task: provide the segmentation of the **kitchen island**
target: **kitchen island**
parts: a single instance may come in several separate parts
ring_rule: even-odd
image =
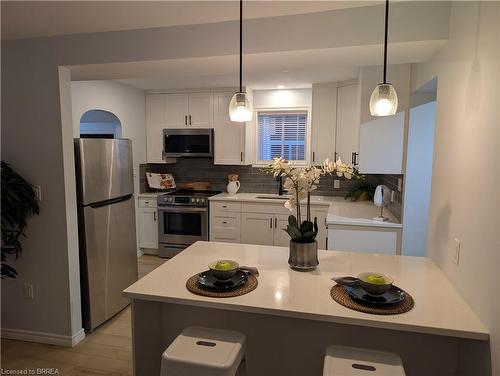
[[[282,375],[321,375],[325,348],[332,343],[397,352],[402,357],[408,375],[462,375],[456,371],[460,363],[467,362],[461,368],[478,367],[485,352],[489,349],[488,332],[471,309],[459,295],[446,277],[429,258],[407,257],[374,254],[326,251],[319,251],[320,266],[316,271],[307,273],[290,270],[287,265],[288,251],[287,247],[276,247],[199,241],[125,290],[124,294],[132,300],[134,371],[136,376],[159,375],[160,358],[163,351],[186,326],[202,326],[240,331],[247,335],[246,357],[249,376]],[[357,275],[361,271],[375,271],[391,274],[397,285],[410,293],[415,301],[415,307],[409,312],[399,315],[383,316],[366,314],[345,308],[331,299],[329,291],[334,284],[331,278],[335,276]],[[256,266],[260,272],[258,288],[246,295],[232,298],[211,298],[194,295],[185,288],[188,277],[207,269],[208,262],[229,257],[242,265]],[[458,356],[465,351],[469,352],[467,356]]]

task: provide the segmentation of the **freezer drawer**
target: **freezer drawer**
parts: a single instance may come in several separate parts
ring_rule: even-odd
[[[127,306],[130,301],[122,296],[122,291],[135,282],[138,278],[134,199],[132,195],[126,200],[103,206],[88,206],[79,209],[83,211],[83,243],[80,248],[82,281],[82,299],[84,308],[83,312],[85,329],[92,330]],[[82,237],[82,227],[80,233]]]

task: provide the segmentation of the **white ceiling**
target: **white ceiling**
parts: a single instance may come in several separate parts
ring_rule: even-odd
[[[1,1],[1,29],[2,39],[14,39],[85,33],[125,30],[219,22],[239,19],[239,2],[235,0],[217,1],[194,1],[186,0],[184,1]],[[348,1],[264,1],[246,0],[244,7],[244,15],[245,19],[310,13],[379,4],[379,0],[361,1],[352,0]]]
[[[313,82],[336,82],[356,78],[360,66],[380,65],[382,61],[382,45],[377,45],[351,47],[253,54],[244,55],[244,84],[255,89],[272,89],[280,85],[290,88],[310,87]],[[72,80],[110,79],[145,90],[216,87],[235,87],[238,83],[238,55],[139,62],[72,66]],[[425,61],[441,48],[446,41],[442,40],[411,42],[390,44],[390,63],[397,64],[419,62]]]

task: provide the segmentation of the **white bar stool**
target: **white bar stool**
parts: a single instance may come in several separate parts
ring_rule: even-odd
[[[327,348],[324,361],[323,376],[405,376],[402,360],[398,355],[391,353],[358,348],[332,345]]]
[[[161,363],[161,376],[229,376],[242,375],[243,371],[240,366],[244,357],[245,335],[238,332],[198,327],[188,327],[173,341],[163,353]]]

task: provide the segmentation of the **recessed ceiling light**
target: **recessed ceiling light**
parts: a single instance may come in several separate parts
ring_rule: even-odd
[[[278,85],[277,88],[279,89],[283,89],[286,87],[283,85]]]

